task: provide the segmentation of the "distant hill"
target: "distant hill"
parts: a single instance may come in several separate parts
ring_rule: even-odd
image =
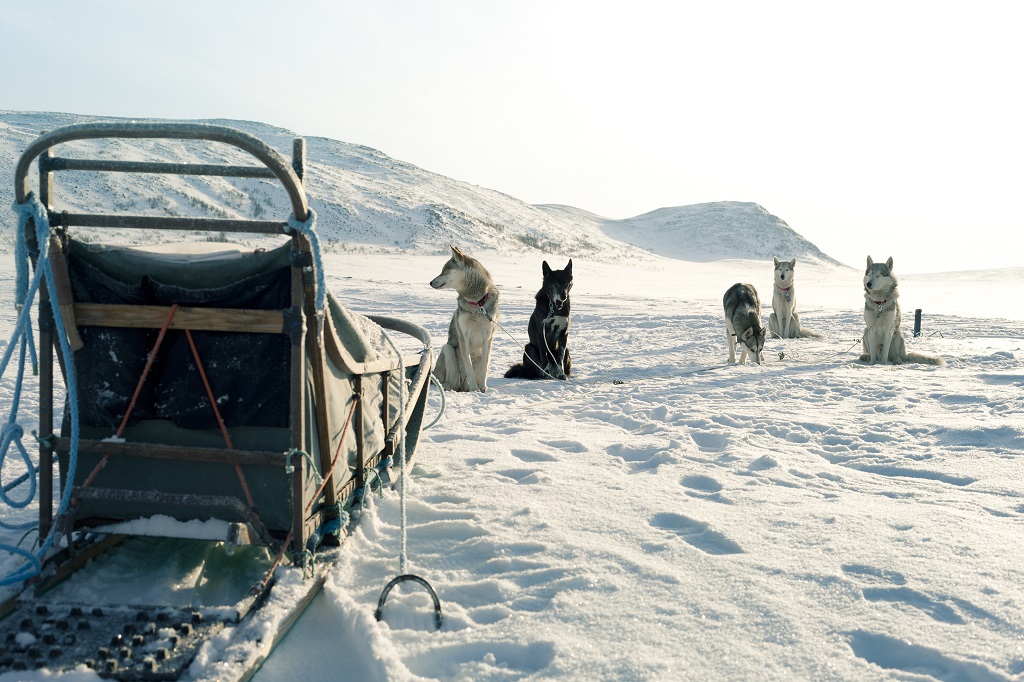
[[[774,256],[786,259],[797,257],[838,265],[838,263],[796,232],[785,222],[756,203],[725,201],[661,209],[629,219],[605,223],[604,232],[614,239],[644,248],[665,257],[688,261],[703,262],[734,258],[769,260]]]
[[[450,242],[470,250],[531,251],[615,261],[651,253],[693,262],[731,258],[768,259],[775,255],[836,263],[762,207],[752,203],[724,202],[662,209],[626,220],[610,220],[572,207],[527,204],[505,194],[435,174],[363,146],[311,136],[307,140],[307,188],[311,205],[318,214],[318,230],[327,249],[396,249],[442,253]],[[102,174],[58,173],[58,208],[73,210],[114,210],[128,214],[264,218],[288,216],[289,206],[285,193],[268,180]],[[26,146],[41,133],[69,124],[111,120],[70,114],[0,111],[0,205],[7,207],[13,200],[13,168]],[[146,140],[76,142],[70,154],[181,162],[250,163],[239,151],[224,145],[202,146],[190,143],[184,147]],[[255,135],[288,156],[295,133],[261,123],[229,120],[199,121],[230,126]],[[105,239],[155,240],[155,236],[124,232],[104,234]],[[10,245],[12,219],[3,221],[3,245]]]

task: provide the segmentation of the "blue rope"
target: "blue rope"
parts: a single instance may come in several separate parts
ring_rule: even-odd
[[[325,310],[326,284],[319,239],[316,230],[316,212],[309,208],[309,216],[305,222],[299,222],[294,215],[290,216],[286,230],[287,233],[297,232],[307,237],[310,242],[316,280],[315,307],[318,320],[318,330],[322,332],[324,322]]]
[[[35,497],[37,484],[36,470],[21,440],[25,430],[16,421],[23,383],[27,342],[26,335],[22,334],[20,341],[21,352],[17,370],[17,378],[14,389],[11,411],[7,421],[0,429],[0,471],[4,470],[8,453],[13,444],[27,472],[0,488],[0,502],[13,509],[21,509],[27,507]],[[21,501],[13,499],[7,493],[27,481],[29,485],[29,491]],[[10,530],[25,530],[32,527],[34,523],[11,524],[0,519],[0,527]],[[6,370],[10,357],[10,353],[5,353],[2,368]],[[12,350],[15,344],[11,343],[8,349]]]
[[[5,374],[15,347],[20,347],[21,351],[16,383],[10,416],[0,432],[0,473],[11,445],[15,446],[30,475],[21,478],[4,488],[0,496],[0,502],[14,508],[26,507],[35,496],[38,472],[33,466],[21,440],[25,431],[17,422],[17,415],[23,383],[25,361],[29,355],[36,371],[38,363],[32,338],[31,313],[33,301],[44,276],[52,307],[58,338],[67,369],[67,397],[71,434],[67,478],[73,481],[77,465],[79,438],[79,419],[77,389],[72,352],[64,330],[64,323],[59,309],[49,253],[50,226],[46,209],[31,193],[25,203],[12,205],[18,216],[18,230],[16,234],[16,303],[19,313],[12,338],[0,364],[0,377]],[[19,584],[36,576],[41,572],[42,561],[53,546],[57,537],[56,524],[34,553],[19,547],[0,543],[0,551],[23,557],[26,563],[0,578],[0,586]],[[28,219],[33,219],[39,252],[34,275],[29,282],[28,272],[30,264],[25,236]],[[15,503],[6,493],[26,480],[30,481],[30,492],[25,499]],[[72,485],[65,485],[60,501],[57,518],[64,514],[70,501]],[[6,528],[24,528],[1,524]]]

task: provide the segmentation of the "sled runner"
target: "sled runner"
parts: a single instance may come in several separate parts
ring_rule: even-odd
[[[262,632],[261,641],[218,648],[231,661],[209,661],[189,678],[247,679],[318,591],[370,483],[390,484],[398,447],[404,447],[408,470],[419,438],[432,360],[429,334],[417,325],[386,317],[365,317],[349,311],[326,290],[315,225],[304,191],[305,141],[296,139],[291,161],[255,137],[221,125],[124,123],[72,125],[43,135],[29,146],[16,167],[15,191],[34,268],[45,267],[56,301],[39,288],[39,537],[54,539],[33,587],[0,607],[0,670],[68,669],[84,662],[103,676],[126,680],[178,679],[207,639],[218,632]],[[292,214],[276,220],[62,211],[53,176],[62,171],[254,178],[282,187]],[[195,567],[198,584],[220,584],[228,576],[248,575],[251,582],[233,585],[212,605],[192,590],[184,603],[77,603],[57,584],[87,564],[99,580],[118,580],[120,575],[103,571],[104,558],[132,551]],[[156,139],[160,145],[179,144],[208,158],[246,158],[244,163],[177,163],[113,159],[95,140]],[[279,237],[260,249],[219,242],[138,247],[105,243],[105,233],[143,230]],[[31,192],[30,166],[38,160],[38,194]],[[84,146],[95,158],[80,158]]]

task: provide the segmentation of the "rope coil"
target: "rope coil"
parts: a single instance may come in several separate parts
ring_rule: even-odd
[[[11,445],[15,445],[28,470],[28,478],[19,481],[30,480],[31,494],[19,506],[25,506],[35,495],[37,474],[21,441],[24,431],[17,423],[17,415],[24,378],[24,365],[30,355],[35,369],[38,363],[32,340],[32,328],[30,316],[34,299],[44,278],[49,299],[54,302],[58,300],[50,258],[51,227],[46,209],[34,194],[30,192],[24,204],[14,203],[12,207],[18,216],[16,239],[16,304],[19,314],[11,340],[0,364],[0,377],[6,372],[15,347],[21,347],[15,393],[11,411],[0,446],[0,472]],[[70,432],[70,447],[67,476],[70,481],[74,479],[78,461],[79,431],[78,393],[72,351],[64,330],[64,324],[59,305],[52,305],[51,310],[56,326],[60,351],[66,364],[66,387]],[[58,531],[56,523],[34,553],[15,546],[0,544],[0,551],[17,555],[25,559],[25,563],[0,578],[0,586],[15,585],[36,577],[41,570],[43,560],[55,543]],[[30,219],[35,229],[35,237],[39,250],[33,278],[27,277],[31,263],[29,258],[26,232]],[[67,511],[73,485],[64,486],[57,513],[58,519]],[[3,503],[15,507],[10,502],[5,488],[2,498]]]

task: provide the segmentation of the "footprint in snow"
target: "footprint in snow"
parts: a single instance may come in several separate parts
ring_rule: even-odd
[[[654,515],[650,522],[651,526],[677,534],[688,544],[708,554],[719,555],[744,553],[742,548],[735,542],[720,532],[711,529],[707,523],[674,513],[660,513]]]
[[[484,442],[498,442],[497,438],[489,436],[474,434],[455,433],[453,434],[439,434],[428,436],[431,441],[437,443],[443,443],[458,440],[466,440]]]
[[[548,483],[553,479],[533,469],[510,469],[496,472],[500,475],[507,477],[521,484],[525,484],[530,485]]]
[[[705,492],[717,492],[722,490],[722,485],[712,477],[700,475],[685,476],[680,483],[685,487]]]
[[[512,449],[510,454],[525,462],[546,462],[555,461],[558,459],[549,453],[537,450],[519,449]]]
[[[916,677],[926,670],[928,675],[938,680],[974,680],[980,682],[992,682],[1010,680],[1006,676],[980,663],[967,660],[960,660],[947,655],[934,648],[909,643],[897,638],[882,634],[877,634],[861,630],[846,633],[851,649],[856,656],[883,669],[905,671]]]
[[[689,435],[692,440],[701,450],[709,452],[719,452],[725,450],[728,440],[727,436],[721,433],[698,431],[691,431]]]
[[[549,441],[540,441],[545,445],[567,452],[580,453],[584,453],[589,451],[589,448],[584,444],[580,442],[571,440],[551,440]]]
[[[682,486],[690,489],[685,492],[689,496],[698,499],[715,502],[723,504],[733,504],[733,502],[725,497],[721,494],[722,486],[717,480],[709,476],[697,475],[691,475],[683,478],[680,482]]]
[[[476,679],[493,678],[496,671],[501,671],[503,679],[518,679],[534,675],[542,671],[554,661],[556,649],[554,643],[543,641],[526,644],[510,642],[481,640],[476,642],[434,648],[405,659],[405,663],[413,674],[428,679]]]
[[[871,584],[879,584],[896,585],[901,586],[906,584],[906,578],[899,572],[863,564],[846,564],[841,567],[844,573],[854,579]]]

